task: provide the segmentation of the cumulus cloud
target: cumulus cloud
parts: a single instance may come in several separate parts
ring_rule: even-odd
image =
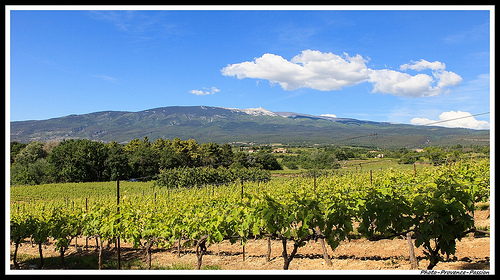
[[[398,69],[405,71],[409,69],[412,70],[421,71],[429,69],[432,70],[432,77],[426,74],[418,74],[414,76],[406,73],[386,69],[378,70],[372,70],[370,76],[370,80],[374,85],[373,92],[389,93],[395,95],[413,97],[431,96],[438,95],[447,91],[446,87],[457,86],[462,82],[462,78],[457,74],[453,72],[444,70],[447,66],[440,61],[430,62],[423,59],[416,62],[412,61],[408,64],[401,65]]]
[[[256,58],[252,61],[245,62],[229,65],[221,70],[222,74],[226,76],[235,76],[239,79],[248,78],[266,79],[273,83],[277,83],[285,90],[295,90],[303,87],[315,89],[323,91],[338,90],[346,86],[351,86],[364,81],[368,78],[368,69],[365,64],[367,61],[359,55],[352,57],[345,53],[341,56],[330,53],[323,53],[319,51],[306,50],[294,57],[289,61],[278,55],[266,53],[262,57]]]
[[[409,74],[387,69],[380,70],[371,70],[369,81],[373,83],[373,92],[387,93],[394,95],[412,97],[419,97],[436,95],[440,93],[439,89],[432,87],[433,78],[425,74],[418,74],[414,76]]]
[[[439,120],[431,120],[427,118],[413,118],[410,122],[415,125],[425,125],[429,124],[434,123],[439,126],[455,128],[485,129],[490,129],[490,124],[486,121],[481,121],[476,119],[472,114],[468,112],[456,111],[450,111],[448,112],[444,112],[439,116]]]
[[[207,88],[203,87],[203,90],[192,90],[188,92],[195,95],[203,96],[201,95],[209,95],[214,94],[218,92],[220,92],[220,90],[215,87]]]
[[[338,90],[364,82],[373,83],[373,93],[384,93],[401,96],[417,97],[438,95],[447,91],[448,87],[455,86],[461,83],[462,79],[458,74],[445,70],[446,65],[440,61],[430,62],[423,59],[419,61],[401,65],[398,71],[386,69],[373,70],[366,66],[367,60],[360,55],[350,56],[346,53],[341,56],[330,52],[326,53],[313,50],[304,50],[289,61],[278,55],[267,53],[253,60],[229,65],[220,71],[225,76],[235,76],[239,79],[250,78],[269,80],[271,84],[278,84],[285,90],[291,91],[301,88],[309,88],[324,91]],[[400,72],[413,69],[417,71],[432,70],[432,76],[422,73],[416,75]]]
[[[462,81],[462,77],[457,74],[453,72],[449,71],[439,71],[441,72],[436,72],[432,74],[438,79],[438,82],[437,87],[440,88],[455,86],[461,83]]]
[[[429,62],[423,59],[421,59],[421,60],[417,62],[411,61],[411,64],[404,64],[400,66],[400,70],[406,71],[408,69],[420,71],[427,69],[436,70],[443,70],[446,68],[445,64],[438,61],[433,62]]]

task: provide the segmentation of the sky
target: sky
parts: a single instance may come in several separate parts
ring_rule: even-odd
[[[7,58],[6,75],[11,121],[37,120],[102,111],[138,111],[167,106],[212,106],[244,109],[261,107],[274,112],[282,111],[418,125],[451,119],[457,120],[438,123],[443,126],[489,129],[493,112],[490,77],[494,72],[493,24],[495,8],[486,6],[444,7],[445,10],[429,10],[432,6],[409,10],[406,6],[380,10],[368,7],[345,10],[335,6],[317,7],[280,7],[269,10],[253,10],[259,7],[191,7],[181,10],[177,7],[133,7],[112,6],[107,10],[95,10],[91,7],[68,6],[70,10],[35,10],[23,5],[22,10],[10,7],[9,39],[6,44]]]

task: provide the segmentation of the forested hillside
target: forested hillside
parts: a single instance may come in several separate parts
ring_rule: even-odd
[[[265,144],[275,143],[308,144],[328,144],[391,148],[410,147],[422,148],[428,145],[468,145],[472,144],[489,145],[489,130],[477,130],[458,128],[448,128],[433,126],[418,126],[351,119],[337,118],[280,112],[275,113],[261,108],[253,109],[236,109],[201,106],[176,106],[151,109],[138,112],[108,111],[79,115],[73,115],[45,120],[11,122],[10,140],[25,143],[33,141],[45,142],[68,139],[85,139],[108,142],[126,143],[132,139],[148,137],[152,142],[159,138],[168,139],[193,139],[205,143],[213,142],[218,144],[238,142]]]

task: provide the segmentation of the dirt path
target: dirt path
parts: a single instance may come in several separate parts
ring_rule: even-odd
[[[403,239],[372,241],[364,239],[354,239],[341,243],[333,253],[328,247],[328,253],[332,261],[333,267],[326,265],[323,257],[320,243],[312,241],[299,249],[297,254],[290,265],[290,270],[410,270],[407,241]],[[273,240],[272,245],[271,262],[266,262],[267,240],[250,240],[245,247],[245,262],[243,260],[242,246],[237,242],[231,245],[229,240],[209,246],[206,254],[203,258],[203,265],[215,265],[225,270],[283,270],[282,247],[281,242]],[[439,263],[433,270],[489,269],[490,237],[476,238],[466,237],[457,243],[457,253],[447,261]],[[196,255],[193,248],[182,248],[181,257],[177,257],[177,247],[166,250],[158,249],[153,250],[152,263],[161,266],[183,263],[196,264]],[[137,259],[144,261],[144,254],[138,249],[133,249],[130,244],[122,243],[122,260],[127,261]],[[419,264],[418,269],[425,269],[428,263],[420,247],[415,249],[415,253]],[[25,243],[19,250],[19,254],[38,255],[38,248]],[[53,245],[43,246],[44,258],[58,257],[59,253],[54,250]],[[96,254],[94,246],[87,251],[78,252],[71,246],[66,253],[66,257],[81,254]],[[107,251],[106,256],[112,258],[116,258],[113,248],[111,252]],[[288,252],[293,248],[289,245]],[[15,249],[11,245],[11,252]]]

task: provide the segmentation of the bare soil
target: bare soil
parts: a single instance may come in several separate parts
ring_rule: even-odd
[[[327,246],[329,256],[332,262],[332,267],[326,264],[323,256],[320,242],[310,241],[303,247],[299,248],[296,256],[290,264],[289,270],[410,270],[408,242],[404,239],[400,238],[389,240],[372,241],[362,238],[341,242],[334,252]],[[268,263],[266,257],[268,244],[265,239],[249,240],[245,246],[245,260],[243,260],[243,248],[238,240],[234,245],[227,241],[208,246],[207,251],[203,258],[203,265],[219,267],[224,270],[283,270],[282,245],[281,241],[271,240],[271,259]],[[490,270],[490,237],[473,237],[472,235],[457,242],[456,254],[443,262],[439,262],[433,270]],[[178,257],[177,247],[175,243],[171,249],[162,249],[154,248],[152,254],[152,264],[158,266],[167,266],[181,263],[190,265],[194,268],[197,260],[194,248],[181,248],[181,256]],[[131,248],[131,244],[121,242],[122,261],[138,260],[145,261],[145,256],[143,250]],[[74,241],[64,256],[82,256],[90,254],[97,254],[94,240],[89,241],[90,248],[81,250],[81,248],[85,243],[84,239],[78,238],[78,251],[74,246]],[[476,226],[482,226],[489,225],[489,209],[475,212]],[[38,247],[30,245],[28,241],[19,248],[18,254],[38,256]],[[420,270],[426,269],[428,263],[421,248],[414,248]],[[59,257],[59,253],[54,250],[53,244],[43,245],[44,258]],[[112,249],[106,251],[106,258],[116,258],[116,251]],[[293,246],[291,241],[286,251],[291,252]],[[33,269],[33,266],[29,267],[21,263],[23,269]],[[11,257],[15,246],[11,245]],[[12,259],[10,269],[14,269]]]

